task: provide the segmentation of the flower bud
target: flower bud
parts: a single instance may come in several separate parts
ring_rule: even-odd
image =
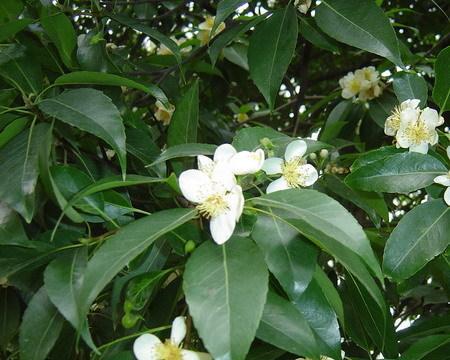
[[[311,153],[310,155],[309,153],[309,158],[312,160],[316,160],[317,158],[317,157],[316,153]]]
[[[274,147],[274,146],[270,139],[266,137],[261,139],[260,140],[260,144],[265,148],[269,149],[273,149]]]
[[[123,327],[127,329],[134,327],[139,319],[139,315],[134,314],[130,313],[127,313],[122,317],[121,322]]]
[[[327,149],[323,149],[319,152],[321,153],[319,154],[322,159],[324,159],[328,157],[329,153]]]
[[[195,242],[192,240],[188,240],[185,244],[184,249],[186,254],[192,253],[195,250],[196,246]]]

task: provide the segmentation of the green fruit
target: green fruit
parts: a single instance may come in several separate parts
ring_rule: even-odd
[[[121,322],[123,327],[127,329],[134,327],[139,319],[139,315],[134,314],[130,313],[127,313],[122,317]]]

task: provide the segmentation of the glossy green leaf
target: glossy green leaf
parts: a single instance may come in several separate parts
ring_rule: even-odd
[[[25,47],[21,45],[17,44],[2,44],[0,47],[0,65],[1,65],[11,60],[19,58],[25,56]]]
[[[41,287],[34,295],[30,301],[23,317],[20,329],[19,346],[20,344],[20,358],[24,360],[45,360],[47,356],[55,344],[61,332],[63,324],[63,318],[48,298],[45,287]]]
[[[16,333],[19,327],[21,314],[21,309],[20,302],[19,298],[14,290],[10,287],[11,288],[0,288],[0,350],[5,351],[7,346]]]
[[[171,159],[185,157],[194,157],[200,155],[213,155],[215,150],[217,147],[216,145],[192,143],[186,144],[181,144],[170,147],[163,151],[159,157],[149,166],[152,166],[164,162]]]
[[[72,68],[75,66],[74,57],[74,52],[77,42],[76,33],[69,18],[65,14],[60,12],[52,13],[52,10],[48,15],[42,17],[40,22],[47,35],[55,45],[63,62],[68,68]]]
[[[23,4],[21,1],[13,0],[4,0],[0,2],[0,22],[7,22],[13,20],[18,17],[18,16],[23,10]]]
[[[117,71],[116,67],[112,63],[107,52],[106,46],[106,42],[103,38],[103,33],[92,30],[86,34],[80,34],[77,39],[77,59],[81,69],[83,70],[108,73],[109,72]]]
[[[2,175],[0,178],[0,201],[4,202],[21,214],[27,222],[30,222],[34,214],[35,198],[35,189],[39,173],[38,162],[39,149],[41,145],[41,142],[46,135],[49,128],[49,124],[38,124],[30,130],[23,131],[0,150],[0,172]]]
[[[138,220],[122,228],[114,235],[108,239],[105,243],[94,255],[89,261],[87,265],[84,278],[83,283],[77,297],[79,306],[79,316],[77,329],[80,329],[92,303],[106,285],[132,260],[150,246],[153,242],[166,233],[174,229],[197,216],[197,211],[189,209],[173,209],[158,212]]]
[[[20,117],[15,120],[6,126],[0,133],[0,148],[1,148],[5,145],[17,135],[26,127],[30,120],[29,118],[25,117]]]
[[[12,20],[12,21],[2,24],[0,24],[0,42],[2,42],[13,36],[25,28],[34,21],[30,19],[23,18],[23,19]]]
[[[382,158],[380,160],[374,161],[365,166],[359,167],[346,177],[345,183],[351,187],[359,190],[380,192],[397,193],[408,193],[425,187],[432,184],[435,177],[444,174],[447,170],[444,164],[430,155],[411,152],[406,152]]]
[[[426,82],[424,78],[413,73],[401,72],[395,75],[393,83],[393,87],[396,95],[400,103],[406,100],[411,99],[420,99],[420,108],[426,107],[428,96],[428,87]]]
[[[345,322],[343,304],[339,294],[334,285],[325,272],[317,265],[316,270],[314,275],[314,279],[319,286],[322,290],[323,294],[333,309],[337,316],[340,322],[344,328]]]
[[[450,75],[448,69],[448,65],[450,62],[450,45],[440,52],[437,59],[435,63],[435,72],[436,80],[435,85],[433,91],[433,98],[436,103],[440,106],[442,113],[450,109]]]
[[[176,109],[174,113],[169,127],[167,140],[169,147],[180,144],[197,143],[197,135],[199,116],[199,86],[198,81],[195,81],[182,97],[176,104]]]
[[[372,150],[362,154],[356,160],[351,166],[351,170],[352,172],[364,166],[366,166],[383,159],[404,152],[404,149],[399,149],[394,146],[385,146],[378,149]]]
[[[247,46],[242,44],[237,43],[223,49],[223,55],[225,59],[247,71],[249,70],[247,56],[248,48]]]
[[[298,232],[290,226],[274,217],[259,214],[253,229],[252,236],[262,251],[264,255],[266,263],[270,270],[275,276],[291,299],[294,300],[301,296],[312,279],[316,267],[317,251],[314,247],[299,236]]]
[[[209,353],[216,359],[244,360],[255,335],[263,310],[268,288],[268,274],[263,257],[258,248],[248,239],[237,237],[233,237],[221,247],[209,241],[201,245],[187,262],[183,286],[190,313],[193,318],[195,326]]]
[[[340,52],[338,45],[335,41],[323,32],[318,27],[314,19],[315,18],[310,18],[301,16],[299,19],[300,20],[299,27],[299,31],[302,36],[308,41],[314,45],[320,48],[336,53]]]
[[[296,47],[298,32],[298,23],[295,9],[290,5],[285,8],[275,11],[270,18],[259,24],[250,39],[250,43],[248,53],[248,61],[250,69],[250,76],[269,105],[272,110],[274,107],[276,98],[283,78],[292,59]]]
[[[24,230],[23,225],[18,214],[14,212],[4,205],[3,204],[0,206],[0,210],[2,214],[2,222],[0,225],[0,245],[8,245],[28,247],[33,247],[34,243],[29,241],[27,236]]]
[[[277,347],[300,356],[305,356],[314,360],[318,359],[321,353],[315,338],[314,333],[304,316],[299,312],[293,304],[270,291],[268,294],[262,318],[257,333],[257,337],[262,340]]]
[[[401,360],[418,360],[425,359],[427,355],[431,354],[434,351],[450,343],[450,338],[447,333],[440,335],[435,335],[427,337],[420,339],[408,348],[401,356]],[[445,354],[448,355],[448,353]]]
[[[27,96],[31,94],[38,94],[42,88],[43,76],[40,66],[37,62],[31,62],[24,58],[20,58],[18,59],[12,59],[8,62],[0,66],[0,74],[7,82]]]
[[[377,125],[384,129],[385,121],[390,115],[394,108],[394,107],[398,105],[398,100],[395,96],[388,92],[384,92],[382,96],[376,98],[370,101],[369,106],[369,114],[371,118],[375,121]]]
[[[409,212],[402,218],[397,226],[393,231],[386,244],[383,261],[383,268],[385,273],[397,281],[403,280],[412,276],[430,261],[445,250],[450,243],[450,238],[448,232],[450,228],[450,208],[442,200],[438,199],[420,205]]]
[[[390,22],[381,9],[375,4],[373,0],[323,0],[316,10],[316,21],[319,27],[326,33],[333,38],[344,43],[381,56],[388,59],[398,66],[403,66],[399,50],[397,38]]]
[[[126,171],[126,162],[125,133],[122,119],[118,110],[111,100],[101,92],[97,90],[86,88],[66,91],[55,97],[43,100],[38,104],[41,111],[66,123],[88,132],[102,139],[114,149],[118,155],[123,175]]]
[[[62,75],[55,80],[55,84],[60,85],[73,85],[90,84],[106,86],[124,86],[140,90],[151,95],[164,104],[168,104],[168,99],[162,90],[158,86],[151,84],[144,84],[118,75],[92,71],[78,71]]]
[[[235,12],[238,7],[249,2],[249,0],[222,0],[218,3],[217,7],[214,24],[211,33],[214,34],[216,30],[220,23],[221,23],[228,18],[231,14]]]

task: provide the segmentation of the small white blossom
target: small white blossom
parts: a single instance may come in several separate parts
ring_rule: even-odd
[[[416,99],[410,99],[403,102],[398,106],[395,107],[390,116],[386,119],[385,126],[385,134],[389,136],[395,136],[400,127],[401,117],[402,112],[407,110],[411,110],[417,113],[417,116],[419,116],[420,112],[419,106],[420,100]]]
[[[380,96],[383,91],[383,84],[380,78],[379,72],[372,66],[359,69],[354,72],[350,72],[345,76],[339,80],[339,84],[342,89],[342,97],[346,99],[350,99],[357,96],[360,101],[367,101]]]
[[[160,55],[172,55],[172,51],[167,47],[163,44],[161,44],[159,48],[157,50],[157,54]],[[187,41],[187,39],[183,37],[176,39],[175,37],[171,37],[171,41],[172,39],[179,47]],[[185,46],[187,47],[182,47],[180,50],[181,53],[187,53],[191,51],[192,50],[192,46]]]
[[[133,350],[135,357],[139,360],[212,360],[212,358],[209,354],[182,349],[180,346],[186,335],[186,326],[184,316],[179,316],[173,321],[170,339],[165,340],[164,344],[157,336],[150,334],[143,334],[136,339],[133,346]]]
[[[287,146],[284,159],[274,157],[266,160],[262,168],[266,173],[268,175],[282,174],[280,178],[270,183],[266,191],[268,193],[293,188],[312,186],[318,180],[318,171],[311,165],[306,163],[306,161],[303,157],[307,149],[307,144],[302,140],[297,140],[292,142]]]
[[[167,107],[161,102],[159,100],[155,102],[156,111],[155,111],[154,115],[157,120],[161,122],[165,125],[169,125],[173,114],[175,110],[175,106],[171,104]]]
[[[295,0],[294,5],[301,13],[306,14],[311,6],[312,2],[312,0]]]
[[[447,174],[436,177],[434,180],[435,183],[448,187],[444,193],[444,199],[446,203],[450,206],[450,170]],[[450,145],[447,149],[447,154],[450,160]]]
[[[214,24],[215,18],[216,17],[212,16],[209,15],[205,17],[205,21],[199,24],[199,34],[198,32],[197,37],[200,41],[202,46],[208,44],[211,39],[225,29],[225,23],[223,22],[219,24],[215,31],[213,35],[211,37],[211,32]]]

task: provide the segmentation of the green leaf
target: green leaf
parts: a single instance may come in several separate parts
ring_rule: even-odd
[[[6,351],[6,347],[13,338],[19,328],[21,313],[20,299],[15,292],[12,287],[7,288],[0,288],[0,349],[4,352]]]
[[[436,80],[435,85],[433,91],[433,98],[435,102],[439,105],[441,109],[441,113],[450,110],[450,75],[448,69],[448,65],[450,62],[450,45],[440,52],[435,63],[435,72]]]
[[[327,300],[334,310],[341,324],[344,326],[345,322],[343,304],[339,294],[332,282],[321,268],[320,266],[316,266],[316,271],[314,275],[314,279],[322,290],[323,294]]]
[[[447,333],[440,335],[436,335],[430,336],[420,339],[408,348],[402,355],[400,359],[403,360],[420,360],[425,358],[429,354],[443,346],[450,343],[450,338]]]
[[[106,42],[103,38],[103,33],[92,30],[86,34],[80,34],[77,39],[77,59],[81,69],[83,70],[103,72],[110,72],[117,71],[116,67],[110,60],[106,48]]]
[[[118,154],[123,176],[126,172],[126,156],[125,133],[122,119],[118,110],[111,100],[101,92],[97,90],[86,88],[66,91],[55,97],[43,100],[38,104],[41,111],[66,123],[88,132],[100,138],[110,145]]]
[[[336,42],[323,32],[319,29],[314,19],[308,17],[300,16],[299,19],[300,20],[299,29],[300,34],[308,41],[314,45],[322,49],[330,51],[339,54],[340,50]]]
[[[293,304],[270,291],[269,291],[263,314],[257,333],[258,338],[270,344],[294,354],[306,356],[312,359],[319,359],[320,353],[314,334],[306,319],[296,308]]]
[[[255,335],[263,310],[268,288],[268,273],[261,253],[251,240],[234,236],[221,247],[211,242],[206,242],[199,247],[187,262],[183,286],[190,312],[197,330],[210,354],[216,359],[223,359],[244,360]]]
[[[191,143],[197,143],[197,132],[199,117],[199,87],[198,80],[196,80],[177,103],[175,111],[168,130],[167,142],[170,147],[175,145]]]
[[[338,103],[333,109],[330,113],[326,121],[325,125],[320,134],[320,139],[323,141],[328,141],[337,138],[340,132],[344,126],[348,124],[348,120],[350,113],[354,107],[352,102],[348,100],[345,100]]]
[[[38,62],[30,61],[24,57],[19,59],[12,59],[8,62],[0,66],[0,74],[6,81],[26,95],[34,94],[38,94],[42,88],[43,78],[42,71]]]
[[[47,15],[41,18],[41,24],[48,36],[55,45],[64,64],[69,68],[73,68],[75,65],[74,56],[74,52],[77,42],[76,33],[69,18],[64,13],[58,12]],[[51,9],[50,7],[45,9]],[[51,13],[54,10],[50,10]]]
[[[1,148],[5,145],[22,131],[28,124],[30,120],[29,118],[25,117],[20,117],[13,121],[4,128],[0,133],[0,148]]]
[[[427,105],[428,93],[428,87],[426,82],[424,78],[416,74],[404,72],[399,72],[394,76],[393,87],[396,95],[400,103],[406,100],[411,99],[420,99],[420,107],[422,108]]]
[[[117,75],[91,71],[77,71],[60,76],[55,81],[55,85],[71,85],[90,84],[106,86],[124,86],[140,90],[151,95],[164,104],[168,105],[168,100],[165,94],[158,86],[151,84],[143,84],[133,80]]]
[[[38,158],[41,142],[48,132],[49,125],[43,123],[21,133],[0,150],[0,172],[2,175],[0,178],[0,201],[4,202],[21,214],[27,222],[31,221],[34,213],[35,199],[35,189],[39,173],[38,162]]]
[[[356,170],[361,167],[369,165],[375,162],[394,155],[405,152],[403,149],[399,149],[394,146],[386,146],[378,149],[372,150],[365,153],[361,154],[359,158],[352,164],[351,169],[352,172]]]
[[[16,213],[6,207],[2,204],[0,207],[3,216],[3,220],[0,226],[0,245],[8,245],[28,247],[33,247],[34,243],[29,241],[19,217]],[[7,214],[8,210],[11,213]]]
[[[41,287],[34,295],[28,305],[23,317],[20,329],[19,346],[20,344],[20,358],[24,360],[45,360],[47,356],[55,344],[59,336],[62,329],[64,319],[53,305],[49,299],[46,292],[45,287]]]
[[[25,47],[21,45],[17,44],[2,44],[0,47],[0,65],[1,65],[11,60],[20,58],[24,56],[25,56]]]
[[[396,281],[400,281],[408,278],[413,275],[435,257],[444,251],[450,243],[450,238],[447,233],[450,228],[450,208],[440,198],[420,205],[409,212],[403,217],[393,231],[386,244],[383,261],[383,268],[385,273]]]
[[[24,29],[26,27],[33,22],[33,20],[24,18],[25,19],[21,19],[13,20],[9,22],[2,24],[0,24],[0,42],[2,42],[13,36],[17,33]]]
[[[185,157],[194,157],[200,155],[213,155],[215,150],[217,147],[216,145],[192,143],[182,144],[172,146],[163,151],[160,155],[150,166],[153,166],[171,159]]]
[[[316,267],[317,249],[300,237],[297,231],[287,224],[274,217],[259,214],[251,235],[262,251],[264,255],[266,263],[270,270],[275,276],[291,299],[294,300],[301,296],[312,279]]]
[[[374,120],[377,125],[384,129],[385,121],[390,115],[395,106],[399,104],[397,98],[388,92],[384,92],[382,96],[376,98],[370,101],[369,106],[369,113],[370,117]]]
[[[435,158],[429,155],[412,152],[404,152],[406,153],[395,154],[372,162],[365,166],[359,167],[346,177],[345,183],[351,187],[359,190],[380,192],[397,193],[408,193],[425,187],[434,183],[434,178],[447,172],[445,165]]]
[[[77,299],[79,306],[79,316],[77,328],[80,330],[84,322],[84,318],[87,314],[91,305],[102,290],[128,263],[150,246],[153,242],[166,233],[171,231],[197,216],[197,211],[190,209],[173,209],[169,210],[161,211],[140,219],[122,228],[114,235],[109,238],[105,243],[93,256],[89,261],[86,268],[83,284],[77,295]]]
[[[0,22],[8,22],[17,18],[23,10],[23,4],[21,1],[13,0],[4,0],[0,2]]]
[[[109,14],[108,16],[112,19],[118,22],[135,30],[143,33],[155,40],[166,46],[172,53],[180,66],[182,61],[180,49],[177,44],[171,39],[165,35],[149,26],[145,25],[138,21],[134,19],[121,15],[113,15]]]
[[[249,0],[221,0],[217,6],[217,7],[214,24],[210,34],[214,34],[218,26],[225,20],[233,13],[235,12],[238,7],[249,2]]]
[[[248,61],[250,69],[250,76],[264,97],[272,110],[274,108],[275,100],[284,76],[286,72],[294,54],[296,46],[298,33],[298,26],[296,10],[290,5],[285,8],[275,11],[269,18],[257,26],[255,31],[250,38],[250,43],[248,53]]]
[[[223,49],[223,55],[225,59],[247,71],[249,70],[247,56],[248,48],[247,46],[242,44],[237,43]]]
[[[333,38],[341,42],[384,57],[401,67],[403,66],[400,54],[397,38],[390,22],[381,9],[375,4],[373,0],[323,0],[320,5],[316,8],[316,14],[315,18],[318,25],[323,31]]]

